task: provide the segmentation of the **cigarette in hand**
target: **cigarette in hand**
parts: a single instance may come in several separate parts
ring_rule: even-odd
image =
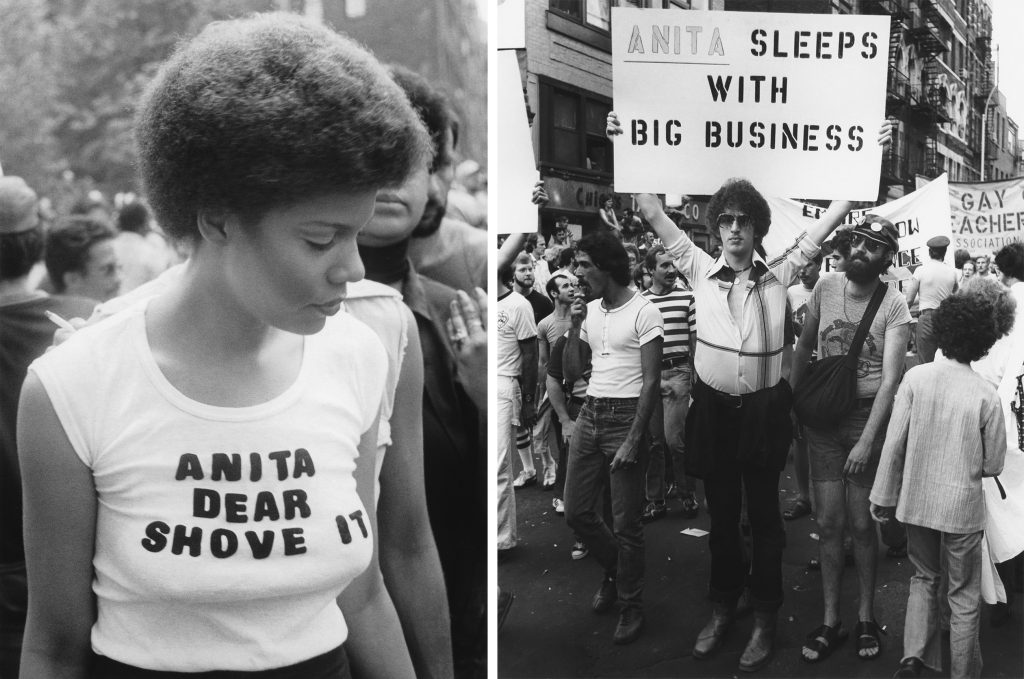
[[[64,329],[70,332],[76,332],[77,329],[68,321],[52,311],[44,310],[44,313],[48,319],[60,328]]]

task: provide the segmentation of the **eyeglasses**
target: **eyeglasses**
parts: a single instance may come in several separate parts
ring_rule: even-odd
[[[723,213],[718,216],[717,221],[718,228],[731,228],[734,223],[741,229],[751,226],[752,222],[751,217],[745,214],[733,214]]]
[[[878,252],[881,248],[886,246],[884,244],[874,240],[865,238],[865,237],[859,234],[855,234],[851,236],[851,247],[858,247],[863,245],[867,251],[874,253]]]

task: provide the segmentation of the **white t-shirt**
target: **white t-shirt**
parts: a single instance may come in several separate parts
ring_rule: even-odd
[[[913,276],[919,283],[919,307],[920,311],[932,309],[937,309],[942,300],[952,294],[957,282],[957,273],[955,269],[944,263],[933,259],[929,259],[916,269]]]
[[[77,455],[92,472],[98,498],[93,581],[98,616],[90,635],[95,652],[141,668],[190,672],[214,669],[256,670],[291,665],[325,653],[344,642],[348,630],[335,598],[370,562],[374,540],[353,476],[361,436],[373,426],[382,406],[388,358],[373,330],[347,313],[332,317],[320,333],[305,337],[302,364],[296,381],[283,394],[254,407],[214,407],[189,399],[166,380],[151,352],[145,330],[145,303],[82,330],[29,367],[41,381]]]
[[[497,300],[497,334],[498,338],[497,355],[497,372],[498,376],[517,377],[521,374],[521,352],[518,342],[537,336],[537,327],[534,319],[532,307],[525,297],[514,291],[510,291]]]
[[[587,391],[588,396],[608,398],[639,398],[643,383],[643,379],[640,350],[643,345],[664,334],[662,315],[656,306],[638,292],[628,302],[612,310],[605,310],[601,298],[588,303],[586,317],[581,328],[580,339],[590,345],[592,354],[592,371]]]

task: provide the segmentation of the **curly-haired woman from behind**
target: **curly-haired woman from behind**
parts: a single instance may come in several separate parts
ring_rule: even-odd
[[[192,243],[191,259],[167,289],[83,330],[33,364],[22,392],[18,429],[24,490],[29,609],[21,678],[254,677],[329,679],[413,676],[412,662],[378,565],[375,466],[388,357],[375,331],[342,309],[348,285],[364,277],[355,237],[373,213],[377,189],[400,181],[430,160],[428,135],[402,92],[372,55],[334,32],[289,14],[270,14],[212,24],[175,51],[139,103],[135,131],[143,183],[159,223],[170,236]]]
[[[940,581],[944,573],[949,582],[951,677],[978,677],[982,666],[979,638],[983,532],[986,516],[981,478],[1001,473],[1007,446],[1001,401],[994,387],[971,369],[971,362],[979,359],[1013,326],[1015,305],[1007,292],[996,297],[984,290],[969,290],[942,300],[934,319],[937,343],[943,354],[932,363],[920,365],[909,370],[898,390],[870,500],[872,515],[883,524],[894,516],[907,526],[909,557],[915,569],[910,585],[905,625],[903,658],[896,676],[917,677],[924,666],[941,673],[941,637],[938,602]]]

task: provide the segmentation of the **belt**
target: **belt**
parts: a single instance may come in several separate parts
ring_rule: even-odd
[[[690,359],[688,355],[677,355],[661,359],[661,369],[663,370],[682,365],[688,364]]]
[[[868,408],[872,407],[875,397],[865,397],[856,399],[854,403],[854,408]]]
[[[568,396],[568,404],[573,405],[577,405],[581,406],[585,403],[585,399],[580,397],[574,396]]]

